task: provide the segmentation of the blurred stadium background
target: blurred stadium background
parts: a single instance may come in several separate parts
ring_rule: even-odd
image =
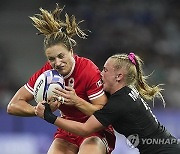
[[[31,74],[38,69],[44,64],[46,60],[43,49],[43,37],[36,35],[36,30],[33,26],[29,17],[39,12],[40,7],[50,10],[54,9],[57,2],[62,6],[66,6],[64,11],[70,14],[74,14],[79,21],[83,19],[86,21],[82,24],[82,28],[92,30],[87,40],[77,40],[78,44],[74,51],[80,55],[85,56],[93,60],[101,69],[107,57],[115,53],[122,52],[128,53],[132,51],[141,56],[145,62],[145,73],[149,74],[154,71],[150,81],[152,83],[165,83],[164,87],[165,91],[163,92],[166,102],[166,108],[164,108],[161,102],[155,99],[155,105],[152,109],[159,121],[165,125],[170,132],[178,138],[180,138],[180,124],[179,120],[180,114],[180,65],[179,61],[180,57],[180,10],[180,0],[98,0],[94,1],[86,0],[70,0],[66,1],[50,0],[18,0],[14,1],[8,0],[1,0],[0,5],[0,96],[0,154],[45,154],[51,143],[53,138],[53,133],[57,128],[36,117],[28,118],[17,117],[6,114],[6,108],[9,101],[19,87],[26,83]],[[138,154],[137,149],[130,149],[126,143],[126,139],[121,135],[117,135],[116,148],[112,154]]]

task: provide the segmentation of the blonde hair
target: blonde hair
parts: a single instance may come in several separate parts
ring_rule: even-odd
[[[79,24],[84,21],[81,21],[77,23],[76,20],[75,16],[73,14],[70,18],[69,16],[66,12],[65,16],[65,20],[64,22],[61,18],[60,20],[60,15],[62,12],[64,8],[60,8],[58,4],[56,4],[56,7],[54,11],[52,12],[50,12],[44,9],[40,8],[41,14],[36,14],[32,17],[30,17],[33,21],[34,22],[33,24],[37,29],[39,31],[38,35],[44,34],[43,35],[45,36],[44,41],[44,49],[46,49],[54,45],[61,43],[70,50],[70,49],[76,45],[76,41],[71,38],[76,35],[81,38],[84,39],[86,39],[88,35],[83,32],[80,28],[79,25]]]
[[[143,60],[138,56],[133,53],[132,53],[134,57],[132,58],[134,59],[130,59],[129,55],[125,54],[117,54],[110,57],[110,58],[114,59],[114,70],[124,68],[126,71],[125,81],[127,85],[128,86],[132,85],[136,87],[136,88],[139,92],[141,96],[147,100],[154,100],[155,97],[162,99],[164,106],[165,104],[165,102],[161,93],[162,90],[165,90],[160,87],[162,84],[155,85],[151,86],[147,83],[147,78],[148,80],[149,76],[145,76],[142,68],[143,62]]]

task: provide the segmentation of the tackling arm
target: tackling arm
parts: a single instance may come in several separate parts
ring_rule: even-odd
[[[88,102],[79,97],[78,99],[80,100],[76,102],[78,103],[75,105],[79,110],[87,115],[93,115],[94,112],[100,109],[106,104],[107,100],[107,98],[105,94],[103,94],[103,95],[93,100],[91,100],[91,103]]]
[[[100,96],[95,99],[91,100],[91,103],[90,103],[83,99],[78,96],[77,95],[75,91],[72,87],[66,87],[66,89],[62,89],[56,88],[56,90],[52,92],[56,93],[55,94],[54,98],[55,97],[60,96],[64,97],[64,104],[69,105],[73,105],[77,107],[80,111],[89,116],[93,114],[96,111],[102,108],[106,103],[107,102],[107,98],[105,94],[104,94]]]
[[[35,109],[35,111],[36,115],[50,123],[56,125],[56,126],[65,130],[72,133],[82,136],[87,136],[94,132],[96,132],[100,130],[105,128],[95,117],[94,115],[90,116],[90,118],[84,123],[82,123],[74,121],[61,118],[60,116],[58,117],[52,113],[51,108],[50,110],[50,105],[48,104],[44,101],[41,102],[40,101]]]
[[[93,133],[105,128],[95,117],[93,114],[85,123],[82,123],[70,120],[65,119],[58,117],[55,122],[54,124],[59,127],[65,130],[78,135],[83,136],[87,136]]]

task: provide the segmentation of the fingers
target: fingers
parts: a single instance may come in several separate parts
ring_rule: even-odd
[[[64,97],[60,96],[58,97],[58,101],[62,103],[63,105],[64,101]]]
[[[64,98],[62,96],[58,96],[57,99],[59,102],[64,101]]]
[[[48,97],[48,102],[47,102],[50,106],[51,111],[53,112],[57,110],[62,103],[62,101],[61,103],[56,95],[54,95],[52,96],[49,98]]]
[[[73,88],[69,86],[65,86],[65,89],[69,91],[74,91],[74,89]]]
[[[61,102],[63,101],[64,103],[65,99],[69,99],[70,97],[70,96],[69,92],[63,89],[64,90],[54,90],[53,93],[56,94],[52,97],[56,97],[57,100]]]
[[[61,91],[66,90],[70,91],[74,91],[74,89],[73,88],[69,86],[65,86],[65,88],[64,89],[62,88],[58,88],[58,87],[54,89],[56,89]]]
[[[66,93],[67,91],[67,90],[60,88],[55,88],[55,91],[58,92]]]
[[[62,89],[58,88],[54,88],[56,89],[53,91],[55,95],[60,96],[67,98],[71,97],[69,96],[71,95],[75,95],[75,90],[71,87],[67,87],[67,85],[65,89],[60,88]]]
[[[73,105],[76,103],[74,103],[75,101],[73,100],[76,100],[76,95],[75,90],[71,87],[67,87],[66,85],[65,89],[55,88],[54,92],[53,90],[54,96],[54,98],[55,96],[57,100],[63,104],[69,105]]]
[[[59,88],[55,88],[56,90],[61,92],[64,93],[75,93],[75,91],[72,87],[66,86],[65,85],[65,89]]]
[[[44,102],[39,102],[35,108],[35,114],[40,117],[43,118],[44,118],[44,114],[45,106],[43,104],[46,102],[42,101]]]

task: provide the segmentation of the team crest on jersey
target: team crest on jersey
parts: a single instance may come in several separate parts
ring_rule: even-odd
[[[102,85],[102,80],[100,79],[101,80],[97,81],[96,85],[98,86],[96,87],[101,87]]]
[[[72,87],[73,89],[74,85],[74,78],[70,78],[68,81],[68,86]]]

